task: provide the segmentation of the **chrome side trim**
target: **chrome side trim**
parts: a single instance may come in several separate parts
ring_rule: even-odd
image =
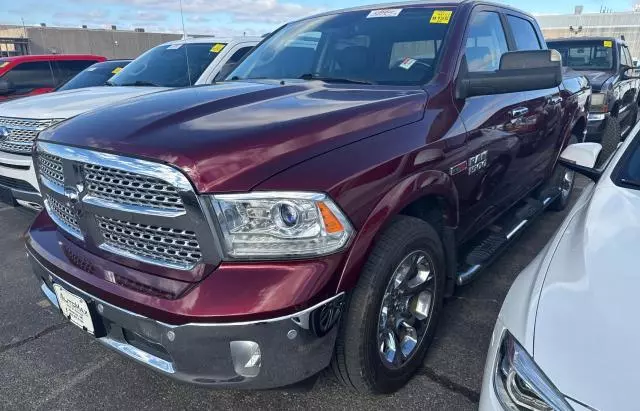
[[[461,286],[467,283],[482,267],[482,265],[474,265],[466,271],[462,273],[457,274],[457,284]]]
[[[122,343],[108,337],[103,337],[98,339],[102,343],[129,357],[141,362],[151,367],[166,373],[173,374],[175,371],[172,363],[166,361],[126,343]]]
[[[59,157],[65,159],[83,163],[96,164],[146,176],[158,178],[165,181],[182,190],[189,191],[194,190],[186,176],[176,169],[167,165],[139,159],[83,149],[44,142],[41,141],[37,143],[38,149]]]
[[[528,220],[523,220],[513,229],[506,235],[506,239],[509,240],[518,232],[528,223]]]

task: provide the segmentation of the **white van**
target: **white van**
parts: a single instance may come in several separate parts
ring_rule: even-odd
[[[86,88],[52,93],[25,98],[0,104],[0,198],[39,210],[41,200],[31,156],[33,142],[39,132],[68,118],[123,100],[176,87],[211,84],[217,76],[223,77],[231,71],[242,57],[262,40],[258,37],[240,37],[236,38],[196,38],[169,42],[151,49],[114,74],[106,86]]]

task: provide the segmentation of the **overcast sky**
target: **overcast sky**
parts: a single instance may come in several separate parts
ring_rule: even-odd
[[[179,11],[179,0],[0,0],[0,24],[21,24],[21,18],[28,25],[35,25],[43,22],[51,26],[65,26],[78,27],[85,23],[92,28],[104,28],[114,24],[119,28],[124,29],[143,27],[148,31],[181,32],[181,21]],[[320,11],[379,2],[374,0],[183,0],[183,5],[187,32],[194,34],[239,34],[243,32],[250,34],[262,34],[271,30],[284,22]],[[630,10],[633,0],[558,0],[509,0],[508,3],[533,13],[571,13],[575,4],[583,4],[586,12],[598,12],[603,4],[616,11]]]

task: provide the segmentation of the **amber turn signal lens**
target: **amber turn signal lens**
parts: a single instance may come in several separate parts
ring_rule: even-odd
[[[327,233],[332,234],[338,233],[344,231],[344,228],[342,224],[325,203],[321,202],[317,202],[325,227]]]

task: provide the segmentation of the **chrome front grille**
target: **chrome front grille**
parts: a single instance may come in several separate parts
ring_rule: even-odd
[[[84,164],[84,174],[88,194],[97,198],[122,204],[173,211],[183,210],[184,208],[180,195],[175,187],[157,178],[147,176],[94,164]]]
[[[0,151],[2,151],[19,154],[30,154],[34,142],[39,132],[61,121],[60,119],[49,119],[43,120],[0,117],[0,127],[5,128],[8,132],[7,138],[0,142]]]
[[[149,225],[96,216],[97,224],[107,247],[120,254],[132,254],[138,257],[155,262],[161,262],[165,265],[180,268],[192,266],[198,263],[203,258],[195,232],[179,229]]]
[[[87,251],[115,255],[147,264],[179,270],[191,270],[202,264],[218,265],[221,259],[216,244],[215,231],[210,224],[188,179],[180,172],[172,167],[157,163],[50,143],[41,141],[37,143],[36,164],[47,211],[59,228],[84,241]]]
[[[38,167],[41,177],[45,178],[55,185],[62,187],[64,186],[63,164],[61,158],[47,153],[40,153],[38,157]]]
[[[82,235],[78,222],[77,216],[73,209],[57,200],[50,195],[46,196],[45,204],[50,215],[57,224],[70,233],[77,237],[82,237]]]

